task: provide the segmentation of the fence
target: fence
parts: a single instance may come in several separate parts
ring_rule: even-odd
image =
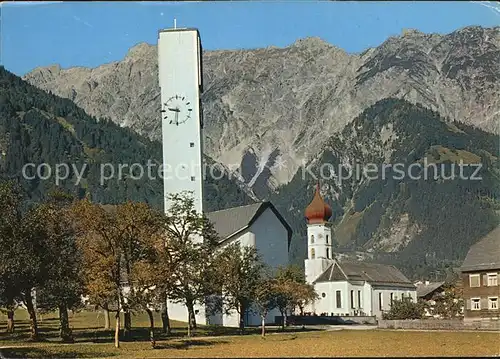
[[[457,319],[419,319],[415,320],[378,320],[378,328],[385,329],[400,329],[435,330],[496,330],[496,331],[500,330],[500,321],[491,320],[475,321],[465,321]]]
[[[287,319],[287,324],[290,325],[347,325],[365,324],[377,325],[376,316],[288,316]],[[275,316],[275,323],[280,326],[282,322],[282,316]]]

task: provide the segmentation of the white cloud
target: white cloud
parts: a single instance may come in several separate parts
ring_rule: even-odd
[[[500,5],[498,2],[490,1],[471,1],[471,3],[477,4],[486,7],[496,14],[500,16]]]

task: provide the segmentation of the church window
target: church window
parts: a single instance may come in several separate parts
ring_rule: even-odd
[[[194,146],[194,142],[190,142],[190,147],[193,148]]]
[[[311,250],[311,259],[315,259],[315,250],[313,247]]]
[[[326,297],[326,293],[322,293],[322,297],[325,298]]]
[[[390,293],[390,301],[391,305],[392,305],[394,297],[394,294],[392,293]]]
[[[354,299],[354,290],[351,290],[351,308],[355,308]]]
[[[378,294],[379,308],[379,310],[382,311],[383,305],[382,297],[382,293],[380,291]]]
[[[330,249],[328,248],[326,248],[326,256],[328,260],[330,257]]]
[[[342,308],[341,296],[341,292],[342,291],[338,290],[336,292],[336,307],[338,308]]]
[[[195,177],[193,176],[191,176],[191,181],[195,181]]]
[[[329,241],[329,235],[326,235],[326,242],[328,245]]]
[[[358,290],[358,308],[362,308],[361,299],[361,292],[362,291]]]
[[[314,235],[311,235],[311,244],[315,243],[314,242]]]

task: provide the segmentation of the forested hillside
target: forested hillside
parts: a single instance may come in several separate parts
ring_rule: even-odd
[[[415,278],[428,276],[443,277],[461,263],[470,245],[497,225],[500,193],[499,140],[497,136],[458,122],[446,122],[435,112],[402,100],[385,99],[368,108],[338,135],[331,138],[327,147],[309,164],[310,172],[300,170],[290,183],[282,187],[272,199],[294,228],[293,255],[300,263],[305,254],[305,224],[303,210],[312,198],[315,181],[311,174],[321,177],[322,191],[334,209],[335,239],[340,252],[364,252],[367,258],[394,263]],[[362,167],[374,163],[379,171],[371,174],[371,180],[364,176],[347,178],[347,167],[358,163]],[[383,163],[401,166],[404,171],[403,177],[393,168],[388,168],[382,177]],[[412,163],[423,165],[411,169],[412,178],[407,174]],[[340,180],[338,171],[339,165],[344,169],[344,178]],[[424,174],[424,157],[428,164],[426,178]],[[460,177],[460,161],[470,166],[463,166]],[[437,165],[437,172],[433,170],[432,164]],[[478,163],[482,165],[475,174]],[[455,175],[451,178],[452,169]]]
[[[23,178],[22,169],[25,164],[32,163],[36,166],[45,162],[54,171],[57,164],[68,164],[70,171],[68,178],[60,181],[59,186],[80,198],[88,196],[95,202],[112,204],[130,200],[147,202],[158,208],[163,208],[163,182],[158,175],[158,166],[162,159],[161,143],[144,138],[128,128],[124,128],[106,119],[97,119],[89,115],[70,100],[61,98],[30,85],[0,66],[0,179],[13,179],[20,182],[28,198],[34,201],[44,197],[50,190],[56,186],[54,173],[49,178],[48,166],[42,167],[37,176],[34,168],[27,168],[26,173],[35,179],[30,180]],[[205,184],[205,204],[208,211],[215,210],[251,202],[250,198],[242,191],[238,185],[226,176],[219,180],[214,180],[208,175]],[[123,167],[122,176],[118,177],[118,166],[125,163],[129,166],[138,163],[147,169],[148,159],[156,166],[152,167],[152,176],[145,175],[140,179],[138,170],[130,172],[129,168]],[[111,164],[104,166],[106,178],[111,177],[111,167],[115,168],[115,176],[101,183],[101,164]],[[77,183],[79,172],[83,173],[81,181]],[[66,173],[60,167],[61,174]],[[39,177],[48,177],[45,181]]]

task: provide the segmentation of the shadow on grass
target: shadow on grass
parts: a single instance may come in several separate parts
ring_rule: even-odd
[[[43,348],[25,347],[19,347],[17,348],[12,348],[0,349],[0,358],[4,359],[25,358],[92,358],[109,357],[117,354],[106,353],[92,352],[84,352],[74,351],[54,352]]]
[[[199,340],[193,339],[188,340],[184,340],[175,342],[167,343],[168,344],[163,343],[156,346],[155,349],[182,349],[186,350],[192,347],[201,347],[212,346],[216,344],[224,344],[229,342],[221,340],[205,340],[201,339]]]

